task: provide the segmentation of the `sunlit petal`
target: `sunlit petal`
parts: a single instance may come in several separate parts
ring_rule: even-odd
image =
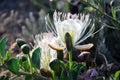
[[[35,45],[35,49],[36,47],[40,47],[41,49],[41,56],[40,61],[41,65],[40,63],[40,68],[44,68],[45,69],[50,70],[49,63],[53,60],[57,58],[57,54],[55,50],[51,49],[48,45],[50,42],[53,42],[54,37],[52,33],[41,33],[43,34],[36,35],[34,41]]]
[[[61,39],[64,44],[65,42],[65,34],[68,33],[69,33],[72,38],[72,40],[73,46],[77,45],[85,40],[93,34],[95,29],[94,23],[92,23],[92,20],[88,17],[91,15],[77,14],[79,15],[75,14],[73,15],[69,13],[65,13],[57,12],[55,10],[53,17],[54,27],[49,25],[45,27],[48,29],[56,35]],[[50,21],[46,19],[46,22]],[[47,17],[49,17],[48,15]]]

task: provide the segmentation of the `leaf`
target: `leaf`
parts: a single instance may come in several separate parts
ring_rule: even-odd
[[[97,79],[95,80],[104,80],[104,78],[102,77],[97,77]]]
[[[73,62],[72,71],[71,71],[73,79],[77,80],[77,75],[79,72],[79,68],[80,70],[81,65],[75,62]]]
[[[120,75],[120,71],[117,71],[115,74],[115,80],[119,80]]]
[[[60,63],[58,59],[53,60],[50,64],[50,68],[54,71],[59,71]]]
[[[67,71],[66,70],[62,70],[60,78],[60,80],[68,80],[67,77]]]
[[[78,71],[78,70],[80,66],[78,63],[74,62],[73,63],[72,70]]]
[[[61,65],[59,60],[57,59],[56,59],[52,61],[49,65],[51,69],[55,72],[55,75],[60,76],[61,70],[61,66],[59,65]]]
[[[99,0],[98,4],[99,3],[100,4],[100,8],[98,8],[102,11],[106,10],[105,9],[105,1],[103,0]]]
[[[92,6],[97,7],[97,6],[94,0],[88,0],[86,1],[92,5]]]
[[[29,71],[30,67],[30,66],[27,60],[23,62],[22,63],[22,67],[23,67],[25,71]]]
[[[60,80],[76,80],[78,79],[73,79],[72,72],[68,70],[62,70],[60,77]]]
[[[22,39],[18,38],[17,40],[16,38],[17,45],[20,47],[25,44],[27,43]]]
[[[19,63],[17,59],[13,58],[11,59],[8,61],[7,61],[6,65],[8,69],[12,72],[16,74],[17,73],[19,72]]]
[[[5,50],[7,39],[8,38],[4,37],[0,40],[0,57],[3,59],[5,55]]]
[[[120,12],[120,6],[116,6],[118,7],[113,7],[111,8],[113,19],[117,20],[117,16],[116,15],[119,10]]]
[[[0,76],[0,80],[10,80],[8,76]]]
[[[63,63],[65,62],[60,60],[60,67],[64,70],[65,69],[69,69],[69,64],[67,63]]]
[[[25,76],[25,80],[32,80],[32,76]]]
[[[11,56],[11,55],[10,51],[7,51],[6,56],[6,60],[10,60]]]
[[[37,48],[33,51],[32,56],[32,62],[34,67],[39,69],[40,67],[40,61],[41,49],[39,48]]]
[[[19,61],[19,65],[23,67],[24,69],[23,65],[24,63],[23,62],[27,61],[27,63],[29,66],[26,55],[24,55],[19,57],[18,56]],[[26,65],[25,64],[25,66],[26,66]],[[28,69],[28,71],[29,71],[29,70]]]

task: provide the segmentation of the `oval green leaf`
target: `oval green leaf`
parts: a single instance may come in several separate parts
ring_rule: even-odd
[[[37,48],[33,51],[32,56],[32,62],[34,67],[38,69],[40,69],[40,61],[41,49],[39,48]]]
[[[13,58],[11,59],[8,61],[7,61],[6,65],[8,69],[12,72],[16,74],[17,73],[19,72],[19,63],[17,59]]]

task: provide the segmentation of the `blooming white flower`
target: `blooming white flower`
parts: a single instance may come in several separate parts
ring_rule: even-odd
[[[55,10],[53,17],[54,24],[51,24],[51,22],[48,15],[46,18],[47,30],[50,31],[54,32],[55,35],[61,39],[64,44],[65,42],[65,34],[68,33],[71,35],[72,39],[73,46],[77,45],[85,40],[93,34],[95,28],[94,23],[91,25],[91,18],[90,20],[89,15],[83,15],[85,14],[81,15],[73,15],[69,13],[62,13],[58,12],[58,14]]]
[[[54,45],[55,40],[54,42],[55,38],[52,33],[41,33],[43,34],[36,35],[34,40],[35,46],[35,48],[40,47],[41,48],[41,52],[40,63],[40,68],[44,68],[45,69],[50,70],[49,63],[53,60],[57,58],[57,54],[55,50],[51,49],[48,45],[49,43],[53,43]]]

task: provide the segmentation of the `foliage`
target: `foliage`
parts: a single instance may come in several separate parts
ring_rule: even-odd
[[[0,66],[2,68],[8,69],[10,71],[14,74],[15,74],[15,78],[18,76],[24,75],[25,77],[25,79],[36,80],[55,80],[81,80],[83,79],[88,80],[86,79],[94,80],[92,79],[99,80],[104,80],[104,78],[109,78],[115,74],[115,80],[118,80],[119,78],[119,71],[115,72],[111,72],[111,70],[114,70],[115,66],[114,64],[108,64],[104,66],[102,63],[100,69],[97,65],[97,63],[92,60],[90,63],[92,65],[88,65],[88,60],[86,60],[90,58],[90,56],[85,53],[83,55],[79,55],[79,57],[85,55],[83,56],[88,58],[83,58],[85,59],[81,62],[80,60],[80,62],[72,60],[68,60],[65,58],[61,59],[63,60],[56,59],[51,62],[50,63],[49,65],[52,71],[47,71],[46,69],[42,69],[40,68],[41,50],[40,48],[35,48],[31,53],[30,46],[28,50],[28,45],[25,41],[24,43],[26,44],[22,44],[20,47],[23,47],[23,48],[21,48],[22,52],[23,52],[23,56],[20,56],[13,58],[9,55],[11,55],[9,51],[8,52],[7,51],[5,56],[3,56],[1,55],[0,57],[2,57],[1,60]],[[1,40],[0,45],[1,46],[6,46],[6,37]],[[14,77],[12,77],[10,78],[5,76],[1,76],[0,79],[3,80],[5,79],[12,80],[14,79]],[[72,53],[73,52],[72,54],[74,54],[74,52],[75,51],[71,51],[73,47],[68,47],[71,45],[67,45],[69,46],[66,48],[71,48],[69,49]],[[21,41],[17,40],[17,44],[20,44]],[[24,48],[25,48],[26,51],[23,51],[23,49]],[[69,58],[71,58],[75,56],[73,55]],[[69,52],[67,53],[70,55],[71,55]],[[22,42],[25,40],[19,39],[23,41]],[[5,48],[4,50],[3,52],[5,52]],[[66,35],[67,37],[69,36],[67,35]],[[67,39],[66,39],[67,41],[69,40]],[[1,43],[5,42],[4,43],[4,44]],[[3,50],[4,47],[2,47]],[[27,46],[25,47],[22,46]],[[61,54],[63,53],[58,53]],[[68,44],[70,43],[66,43]],[[99,54],[98,56],[100,56]],[[103,58],[104,60],[104,57]]]
[[[120,71],[118,71],[115,73],[115,77],[114,80],[119,80],[120,76]]]
[[[40,74],[36,73],[40,71],[38,70],[40,65],[39,60],[40,62],[40,55],[39,57],[40,53],[40,48],[37,48],[37,49],[33,51],[32,56],[30,56],[30,48],[27,47],[30,45],[26,44],[23,44],[19,47],[22,47],[22,50],[24,54],[24,56],[21,56],[13,58],[11,57],[11,53],[9,51],[5,54],[6,38],[5,36],[0,42],[0,47],[1,45],[0,49],[2,50],[1,53],[0,58],[1,56],[0,61],[0,67],[3,68],[7,69],[13,73],[18,76],[20,75],[31,76],[33,75],[35,79],[35,77],[37,77],[41,79],[43,79],[48,80],[48,79],[41,76],[38,75]],[[19,41],[22,39],[18,40],[17,38],[17,43],[19,44],[23,43],[24,40],[21,41],[23,42]],[[1,80],[4,80],[6,77],[8,80],[8,77],[1,76],[1,78],[0,76]],[[10,80],[13,80],[11,77]],[[26,43],[25,41],[24,43]],[[6,56],[3,56],[4,55]],[[27,72],[24,72],[25,71]]]
[[[6,51],[5,48],[7,40],[5,36],[0,42],[0,68],[4,68],[7,69],[15,75],[14,77],[0,76],[0,80],[10,79],[11,80],[20,76],[24,76],[23,78],[26,80],[119,80],[120,76],[119,65],[117,65],[113,63],[109,63],[104,55],[105,54],[97,53],[92,53],[88,50],[87,46],[91,48],[89,45],[80,45],[78,44],[77,48],[72,44],[73,40],[73,36],[70,35],[70,33],[65,33],[65,36],[62,37],[65,39],[65,43],[66,47],[64,49],[58,48],[55,47],[57,46],[48,45],[49,47],[50,48],[54,49],[57,53],[57,59],[52,60],[49,64],[50,69],[41,68],[41,64],[40,60],[42,59],[41,56],[44,52],[44,50],[42,54],[42,48],[38,47],[33,49],[31,49],[31,47],[28,43],[21,39],[16,39],[17,44],[21,50],[22,54],[22,56],[11,57],[11,55],[10,51]],[[26,26],[23,27],[23,32],[26,36],[27,37],[31,39],[32,35],[36,35],[36,34],[41,32],[45,32],[45,21],[43,17],[49,12],[51,17],[51,13],[56,9],[65,11],[70,11],[74,9],[73,7],[77,8],[79,12],[84,13],[88,13],[90,14],[92,19],[95,21],[96,29],[102,27],[98,27],[102,25],[103,25],[112,29],[119,29],[120,25],[119,14],[119,5],[114,5],[120,2],[117,0],[110,0],[110,2],[107,2],[107,0],[70,0],[70,2],[66,1],[61,1],[54,0],[50,2],[51,1],[46,0],[42,1],[38,0],[31,0],[33,3],[40,7],[41,10],[39,13],[39,16],[38,21],[35,17],[33,13],[30,13],[30,15],[28,19],[26,19]],[[106,50],[106,54],[109,51],[106,46],[103,40],[107,34],[105,35],[99,33],[98,37],[101,41],[99,43],[98,47],[106,48],[104,49],[99,48],[98,50]],[[109,29],[105,30],[103,30],[102,33],[108,33]],[[82,46],[86,47],[83,49],[77,49],[82,47],[84,47]],[[61,2],[62,6],[58,5],[59,3],[60,2]],[[44,6],[47,2],[48,6]],[[64,10],[62,7],[67,8]],[[44,10],[41,9],[42,7]],[[49,50],[48,52],[50,52],[50,49]],[[67,6],[65,7],[63,5]],[[98,52],[100,51],[95,51]]]

